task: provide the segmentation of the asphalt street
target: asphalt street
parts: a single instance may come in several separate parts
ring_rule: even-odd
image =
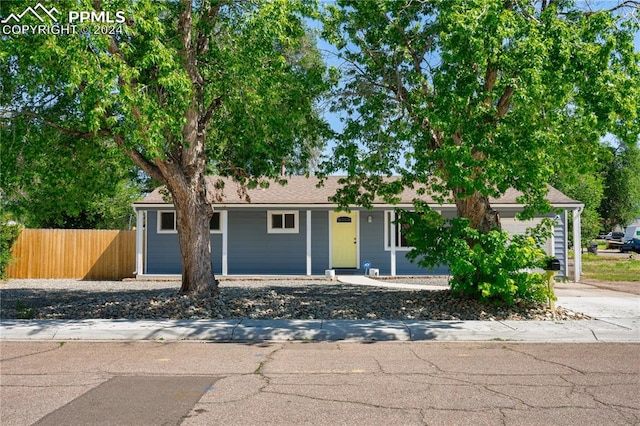
[[[404,342],[305,342],[219,343],[187,341],[86,342],[5,342],[1,346],[1,392],[0,421],[1,425],[174,425],[337,425],[627,425],[640,424],[639,345],[618,343]]]

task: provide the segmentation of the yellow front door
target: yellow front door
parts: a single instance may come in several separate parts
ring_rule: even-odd
[[[332,239],[332,268],[357,268],[358,257],[357,226],[358,212],[353,212],[349,213],[332,211],[330,214]]]

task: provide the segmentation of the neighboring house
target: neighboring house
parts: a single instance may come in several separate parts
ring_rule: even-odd
[[[364,261],[384,275],[414,275],[447,274],[445,267],[428,270],[410,262],[405,256],[409,249],[399,227],[394,224],[396,207],[413,209],[412,199],[421,197],[448,218],[455,217],[455,204],[438,205],[427,196],[420,196],[413,190],[403,191],[399,204],[392,205],[375,200],[372,210],[355,207],[349,213],[335,211],[337,205],[327,200],[337,192],[339,177],[329,177],[321,188],[316,187],[317,179],[294,176],[289,178],[285,187],[273,182],[268,189],[253,189],[248,191],[250,202],[239,196],[238,185],[229,179],[224,179],[225,187],[222,201],[214,205],[214,215],[210,223],[212,262],[215,274],[223,275],[324,275],[326,270],[354,273],[364,273]],[[157,189],[144,199],[133,204],[137,215],[137,276],[162,275],[179,275],[182,271],[173,205],[164,201],[161,191]],[[546,216],[556,218],[558,224],[546,248],[547,252],[561,261],[560,276],[567,276],[568,254],[568,215],[573,214],[574,236],[580,241],[579,216],[583,205],[551,187],[547,199],[560,213]],[[539,222],[541,218],[528,222],[517,221],[513,216],[524,207],[516,202],[519,192],[512,190],[497,199],[491,199],[492,207],[499,212],[503,228],[513,233],[522,233],[526,227]],[[580,268],[580,250],[576,254],[574,277],[579,280]],[[207,177],[210,193],[214,193],[213,183],[219,177]]]

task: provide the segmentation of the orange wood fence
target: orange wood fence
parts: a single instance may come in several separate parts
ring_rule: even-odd
[[[101,230],[43,229],[23,229],[12,250],[15,261],[9,265],[6,272],[9,278],[76,278],[90,280],[119,280],[133,276],[135,268],[135,231]]]

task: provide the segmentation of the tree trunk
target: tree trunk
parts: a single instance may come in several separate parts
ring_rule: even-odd
[[[488,197],[476,192],[472,195],[464,198],[460,197],[460,192],[455,191],[454,196],[456,204],[458,217],[463,217],[469,219],[472,227],[483,233],[487,233],[494,229],[500,230],[502,229],[498,212],[491,208]]]
[[[210,296],[216,294],[218,290],[218,283],[214,275],[211,260],[211,253],[209,223],[213,212],[211,206],[206,198],[206,193],[191,187],[177,187],[173,184],[171,189],[176,213],[176,226],[178,234],[182,263],[182,281],[181,292],[205,296]],[[205,181],[202,177],[202,186]]]

